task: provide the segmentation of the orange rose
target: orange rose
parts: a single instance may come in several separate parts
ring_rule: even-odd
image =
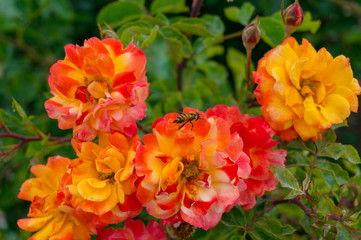
[[[139,214],[141,207],[136,198],[135,191],[135,182],[137,178],[134,172],[134,160],[137,146],[141,143],[138,135],[128,139],[125,135],[118,133],[113,134],[101,134],[99,137],[99,145],[91,142],[86,142],[80,143],[73,141],[74,146],[78,153],[79,158],[73,160],[71,164],[71,181],[67,182],[66,186],[69,190],[72,205],[78,209],[87,212],[95,214],[100,217],[99,222],[103,224],[117,223],[124,220],[129,217],[133,217]]]
[[[26,219],[19,219],[17,223],[20,228],[30,232],[37,232],[29,238],[30,240],[53,239],[62,239],[69,240],[73,239],[86,240],[90,239],[90,234],[95,234],[95,228],[94,223],[95,219],[95,215],[76,210],[71,205],[64,196],[62,183],[68,174],[68,166],[70,163],[70,159],[59,156],[54,157],[49,157],[47,165],[36,165],[31,168],[31,172],[36,176],[25,181],[21,187],[18,198],[31,201],[30,209]]]
[[[357,112],[358,108],[358,102],[357,95],[359,95],[361,90],[357,79],[353,78],[353,73],[348,58],[342,55],[334,58],[324,47],[317,52],[305,38],[300,46],[294,38],[290,37],[285,40],[282,44],[271,50],[259,61],[257,70],[254,74],[253,81],[258,84],[255,94],[262,107],[263,116],[272,128],[278,131],[283,140],[289,141],[299,136],[304,140],[312,138],[313,142],[321,138],[321,133],[329,128],[334,124],[342,123],[350,114],[350,112]]]
[[[71,44],[65,46],[66,55],[64,60],[60,60],[52,66],[50,70],[49,83],[53,97],[45,102],[45,107],[50,118],[59,120],[59,128],[64,129],[74,128],[74,136],[79,138],[82,141],[91,141],[97,136],[98,132],[105,132],[109,133],[118,132],[122,132],[129,136],[134,136],[137,132],[137,126],[135,121],[144,118],[146,107],[145,100],[149,94],[147,79],[145,75],[145,71],[146,60],[144,53],[137,47],[130,43],[125,49],[119,40],[113,39],[108,39],[100,40],[95,37],[84,41],[84,46],[75,46]]]

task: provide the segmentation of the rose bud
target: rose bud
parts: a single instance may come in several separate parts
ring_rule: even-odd
[[[298,4],[298,0],[294,0],[296,1],[288,7],[282,14],[282,18],[285,25],[285,28],[286,32],[290,33],[290,34],[294,32],[298,26],[299,26],[302,24],[304,16],[303,11],[299,3]],[[282,11],[283,9],[283,0],[282,2]]]
[[[258,25],[259,21],[258,15],[255,22],[250,24],[243,29],[242,34],[243,45],[244,45],[246,49],[253,49],[256,44],[260,41],[261,35],[261,31]]]

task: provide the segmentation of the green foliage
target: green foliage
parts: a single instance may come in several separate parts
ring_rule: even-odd
[[[229,7],[224,10],[226,17],[230,20],[234,22],[237,22],[245,26],[246,25],[248,24],[252,16],[255,9],[255,8],[251,3],[247,2],[245,2],[240,8],[238,7],[233,6]]]
[[[299,184],[297,180],[290,171],[286,168],[282,166],[273,166],[269,168],[274,172],[276,178],[279,180],[282,187],[289,188],[295,191],[296,191],[296,193],[302,194],[302,190],[300,188]]]
[[[159,31],[161,36],[169,43],[171,47],[171,51],[173,54],[174,59],[177,63],[181,61],[183,57],[189,58],[190,57],[192,52],[192,48],[191,44],[189,40],[185,35],[180,32],[175,28],[173,27],[167,26],[165,27],[161,27]]]
[[[336,240],[352,240],[353,238],[348,231],[345,226],[344,227],[341,223],[337,223],[336,227],[337,231]]]
[[[256,46],[252,59],[256,61],[269,49],[281,43],[284,37],[284,27],[279,9],[279,1],[260,0],[247,2],[241,1],[204,1],[199,16],[193,19],[189,16],[190,7],[185,0],[125,0],[100,2],[83,0],[77,1],[63,0],[25,1],[0,1],[0,121],[10,131],[26,137],[38,137],[39,141],[28,141],[17,150],[21,140],[12,138],[0,138],[0,153],[9,152],[7,156],[0,158],[0,219],[6,222],[5,227],[0,224],[0,239],[27,239],[31,234],[19,230],[16,224],[17,218],[24,218],[28,209],[28,204],[16,198],[22,183],[31,176],[29,172],[31,165],[44,163],[49,156],[60,154],[75,159],[75,154],[70,144],[56,144],[50,136],[71,137],[71,132],[58,129],[56,121],[48,119],[44,110],[44,101],[50,97],[45,95],[49,90],[46,82],[51,64],[64,57],[63,46],[69,43],[82,44],[84,39],[98,34],[95,21],[104,26],[108,24],[115,32],[125,47],[130,43],[140,46],[147,57],[147,76],[151,86],[147,106],[146,118],[139,123],[148,131],[154,120],[170,112],[176,112],[185,107],[192,107],[203,111],[217,104],[236,105],[252,115],[261,113],[260,107],[248,108],[246,57],[240,38],[240,31],[259,14],[263,42]],[[254,209],[244,210],[238,206],[225,213],[217,226],[207,231],[198,228],[192,239],[307,239],[311,237],[322,239],[357,239],[361,234],[361,198],[360,157],[354,146],[360,146],[359,128],[355,124],[358,120],[349,122],[355,128],[346,134],[340,134],[345,129],[329,130],[324,133],[321,141],[303,141],[299,139],[287,143],[282,141],[279,147],[288,150],[286,166],[275,166],[271,168],[281,187],[271,192],[267,192],[264,199],[259,198]],[[316,50],[325,45],[332,53],[341,54],[345,48],[351,57],[356,79],[361,79],[361,49],[354,48],[361,39],[356,17],[342,16],[343,10],[326,1],[318,4],[305,3],[304,21],[295,35],[299,39],[305,37],[315,43]],[[178,78],[182,79],[182,92],[175,86]],[[348,124],[344,122],[332,129]],[[255,62],[250,66],[254,71]],[[322,28],[320,18],[324,19]]]
[[[186,12],[188,11],[188,7],[185,4],[185,0],[175,0],[171,1],[163,0],[154,0],[151,5],[150,9],[152,14],[161,13],[175,13]]]
[[[252,239],[284,239],[286,235],[291,235],[295,230],[293,227],[288,224],[286,225],[282,225],[282,224],[277,218],[273,217],[266,217],[268,218],[263,218],[259,221],[257,221],[255,225],[251,228],[250,235]]]
[[[331,144],[325,148],[324,147],[320,153],[320,156],[328,157],[336,160],[343,159],[349,161],[353,164],[359,164],[361,163],[360,158],[357,151],[353,146],[349,145],[343,145],[340,143],[333,143]]]
[[[262,40],[272,47],[274,47],[282,42],[285,33],[284,31],[284,27],[283,22],[279,20],[279,19],[272,16],[273,17],[261,17],[260,20],[260,26],[262,30]]]
[[[100,11],[97,18],[97,22],[101,24],[108,23],[111,27],[115,28],[120,26],[125,23],[136,19],[145,14],[145,10],[142,6],[135,2],[129,1],[120,1],[118,2],[114,2],[109,4]]]
[[[227,226],[231,227],[240,228],[247,228],[245,227],[249,224],[247,221],[246,215],[244,210],[242,210],[242,208],[238,206],[233,207],[230,212],[224,214],[224,215],[222,218],[222,223]]]

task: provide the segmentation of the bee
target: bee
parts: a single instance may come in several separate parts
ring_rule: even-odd
[[[178,123],[178,124],[182,123],[178,129],[179,131],[185,124],[190,123],[192,124],[191,132],[193,128],[193,124],[192,121],[196,121],[200,119],[202,120],[206,120],[203,118],[201,118],[198,112],[183,112],[172,122],[174,123]]]

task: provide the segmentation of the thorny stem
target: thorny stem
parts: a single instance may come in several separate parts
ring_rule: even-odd
[[[246,78],[247,87],[248,97],[250,101],[250,104],[253,105],[254,103],[254,101],[252,91],[251,75],[250,68],[251,64],[252,48],[248,48],[246,49],[247,55],[247,80]]]
[[[267,213],[279,204],[289,203],[294,204],[298,206],[304,211],[307,216],[317,221],[319,220],[317,216],[311,208],[309,208],[302,203],[298,197],[291,199],[271,200],[270,204],[260,213],[254,218],[252,219],[251,223],[247,226],[246,231],[250,231],[252,227],[257,221],[260,218],[265,214]],[[343,219],[337,215],[326,213],[326,216],[330,219],[338,221],[342,221]],[[269,196],[264,196],[265,198],[269,198]]]
[[[0,134],[0,138],[12,138],[20,140],[25,143],[33,141],[39,141],[43,140],[46,136],[25,136],[21,135],[11,132],[5,132],[7,133],[2,133]],[[53,137],[49,137],[50,142],[51,141],[54,141],[60,143],[70,142],[71,140],[71,138]]]
[[[176,70],[177,76],[176,74],[177,78],[177,90],[180,92],[182,92],[183,88],[182,90],[182,81],[183,71],[186,66],[187,60],[188,60],[187,58],[183,58],[179,64],[177,66]]]
[[[45,136],[40,134],[36,134],[39,136],[25,136],[17,134],[9,130],[1,119],[0,120],[0,127],[6,132],[4,133],[0,133],[0,138],[12,138],[20,140],[20,143],[19,143],[10,149],[12,150],[6,151],[0,151],[0,157],[7,156],[15,152],[23,146],[29,142],[36,141],[40,141],[47,137]],[[49,137],[49,140],[52,141],[56,142],[59,144],[69,142],[71,141],[71,138],[55,137]]]
[[[312,163],[310,167],[310,170],[308,174],[309,178],[311,179],[312,174],[313,170],[315,167],[316,162],[319,155],[318,156],[318,152],[317,151],[314,155],[314,158]],[[307,188],[306,190],[308,190],[309,186],[309,184]]]
[[[231,33],[223,36],[222,41],[222,42],[229,39],[242,36],[242,31],[236,31],[238,32]]]

